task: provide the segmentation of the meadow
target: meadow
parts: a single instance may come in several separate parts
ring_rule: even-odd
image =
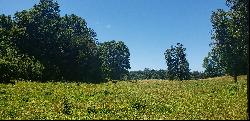
[[[237,84],[236,82],[235,84],[232,78],[226,76],[200,80],[175,81],[161,80],[148,80],[126,81],[112,81],[98,84],[78,83],[56,82],[47,82],[47,83],[23,81],[18,81],[14,84],[0,84],[0,120],[19,119],[49,119],[53,120],[58,119],[80,119],[84,120],[103,119],[126,119],[146,119],[189,119],[237,119],[247,120],[249,118],[247,111],[248,104],[247,93],[247,76],[239,76]]]

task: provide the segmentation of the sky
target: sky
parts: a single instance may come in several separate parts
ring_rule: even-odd
[[[81,17],[86,20],[87,26],[93,29],[97,34],[97,38],[99,42],[110,41],[110,40],[123,41],[128,46],[130,53],[130,64],[131,68],[130,71],[139,70],[144,70],[144,68],[157,69],[157,70],[162,69],[166,70],[167,66],[164,55],[165,50],[171,47],[171,45],[175,46],[177,43],[181,43],[186,49],[187,58],[191,71],[204,71],[202,64],[204,58],[211,49],[208,45],[212,42],[211,37],[212,25],[210,21],[212,11],[219,9],[227,10],[228,8],[225,4],[225,0],[57,0],[60,7],[60,15],[63,16],[66,14],[74,14]],[[13,16],[15,12],[30,9],[34,4],[38,4],[40,0],[0,0],[0,14],[11,15]]]

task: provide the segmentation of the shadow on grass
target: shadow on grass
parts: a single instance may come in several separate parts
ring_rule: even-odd
[[[35,82],[46,83],[50,82],[57,83],[55,82],[70,83],[77,83],[78,85],[82,83],[93,84],[99,84],[108,82],[110,80],[105,79],[99,80],[101,79],[97,80],[41,80],[37,79],[39,80],[34,80],[24,79],[18,78],[20,79],[0,79],[0,84],[10,84],[15,85],[16,82],[20,81],[31,82]]]

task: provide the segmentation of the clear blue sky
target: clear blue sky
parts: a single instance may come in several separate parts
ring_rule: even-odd
[[[186,49],[187,57],[188,63],[189,61],[191,71],[196,70],[201,71],[205,70],[202,67],[203,59],[210,50],[209,44],[211,41],[211,32],[212,28],[210,20],[212,11],[220,8],[222,9],[226,9],[225,0],[57,0],[60,6],[61,16],[68,14],[75,14],[85,19],[89,27],[95,30],[99,42],[102,42],[112,40],[121,40],[128,46],[131,55],[130,58],[131,70],[143,70],[144,68],[159,69],[166,69],[167,66],[165,62],[164,55],[165,50],[178,42],[182,43]],[[40,0],[0,0],[0,14],[14,15],[15,12],[30,8]]]

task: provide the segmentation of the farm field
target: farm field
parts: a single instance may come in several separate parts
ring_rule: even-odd
[[[237,83],[234,83],[233,79],[227,76],[200,80],[177,81],[159,80],[118,81],[114,81],[97,84],[77,83],[55,82],[42,83],[38,82],[16,81],[16,85],[10,84],[0,84],[0,120],[19,119],[81,119],[85,120],[100,119],[132,119],[200,119],[248,119],[247,109],[248,105],[247,94],[247,76],[239,76]]]

